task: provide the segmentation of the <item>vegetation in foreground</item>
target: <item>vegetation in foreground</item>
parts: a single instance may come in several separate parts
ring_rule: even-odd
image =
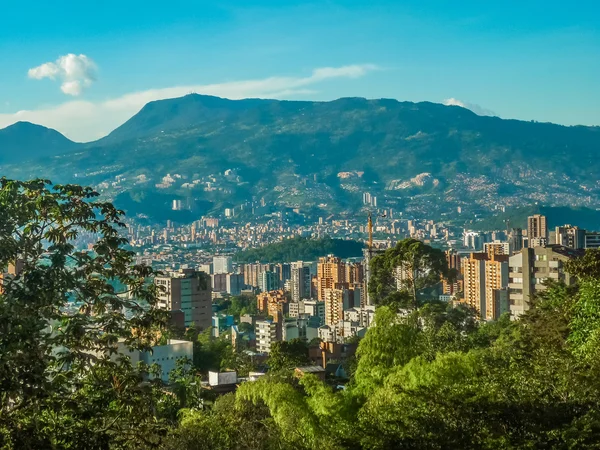
[[[198,386],[198,377],[183,364],[173,372],[169,388],[156,381],[145,381],[153,367],[132,367],[126,360],[113,361],[109,355],[117,339],[125,339],[133,347],[146,349],[165,319],[155,308],[141,308],[134,298],[153,306],[155,293],[145,280],[152,274],[147,267],[132,267],[132,255],[121,248],[124,243],[119,236],[120,214],[109,204],[94,202],[95,192],[76,186],[55,186],[50,190],[42,180],[24,183],[0,180],[0,261],[5,268],[18,254],[26,261],[22,274],[4,281],[0,302],[0,449],[77,449],[256,449],[425,448],[430,449],[599,448],[600,440],[600,251],[590,251],[567,267],[580,280],[574,288],[552,283],[520,320],[479,323],[469,309],[432,302],[424,304],[409,292],[399,297],[383,285],[375,286],[379,306],[375,325],[361,341],[350,383],[338,392],[309,374],[297,380],[289,369],[296,360],[286,358],[287,347],[278,348],[274,372],[259,381],[242,384],[236,393],[219,397],[209,405]],[[381,284],[386,282],[387,257],[421,260],[432,254],[424,245],[405,243],[379,261]],[[81,229],[98,234],[94,258],[74,250],[68,241]],[[129,288],[133,296],[120,296],[109,281],[117,279]],[[401,301],[413,307],[402,318],[396,313]],[[62,308],[67,298],[81,306],[76,310]],[[77,269],[68,269],[66,261],[76,257]],[[124,310],[136,311],[132,319]]]

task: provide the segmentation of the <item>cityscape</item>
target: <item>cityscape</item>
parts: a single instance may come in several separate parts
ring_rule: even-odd
[[[0,450],[443,450],[600,449],[600,107],[600,2],[432,2],[376,0],[271,2],[263,0],[82,2],[4,2],[0,8],[0,442]]]

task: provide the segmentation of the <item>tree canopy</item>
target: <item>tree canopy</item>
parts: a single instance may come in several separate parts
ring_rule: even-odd
[[[271,263],[281,263],[299,261],[313,261],[322,256],[332,254],[341,258],[361,257],[363,245],[357,241],[349,240],[325,238],[321,239],[309,239],[301,237],[296,237],[254,249],[249,249],[238,253],[235,256],[236,261],[248,263],[258,262]]]

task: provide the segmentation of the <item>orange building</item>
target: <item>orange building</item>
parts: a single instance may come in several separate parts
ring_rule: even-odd
[[[339,258],[329,255],[329,256],[320,258],[317,267],[317,285],[318,293],[317,291],[318,300],[324,301],[325,297],[325,289],[333,289],[337,283],[342,283],[346,282],[346,268],[344,263]]]
[[[273,317],[274,322],[277,322],[281,320],[287,311],[288,305],[288,300],[283,290],[275,290],[277,291],[265,292],[257,295],[257,307],[258,311]]]

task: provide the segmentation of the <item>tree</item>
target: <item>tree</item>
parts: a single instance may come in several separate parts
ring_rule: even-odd
[[[271,349],[269,355],[268,363],[270,370],[275,371],[286,370],[290,370],[296,367],[304,366],[310,363],[307,343],[300,338],[290,340],[289,342],[285,341],[276,342],[271,345]]]
[[[197,339],[194,342],[194,366],[200,371],[205,374],[209,371],[218,371],[224,368],[224,364],[231,359],[232,348],[230,339],[221,337],[215,338],[212,334],[213,327],[209,327],[197,335]]]
[[[121,214],[112,204],[93,200],[99,195],[91,189],[73,185],[51,185],[49,181],[41,180],[22,182],[1,178],[0,183],[0,270],[5,273],[9,267],[12,275],[3,277],[0,296],[0,447],[13,448],[119,448],[150,447],[156,445],[167,424],[157,416],[161,396],[158,378],[149,383],[142,383],[152,371],[148,368],[135,369],[126,359],[115,357],[116,345],[120,339],[128,348],[147,350],[155,337],[154,330],[165,323],[165,314],[155,308],[156,288],[145,280],[153,274],[150,267],[133,265],[133,254],[123,249],[126,240],[120,236]],[[96,239],[91,253],[76,250],[74,241],[84,235]]]
[[[396,246],[373,258],[370,269],[371,271],[368,289],[375,302],[380,305],[393,305],[396,309],[409,307],[416,309],[418,305],[418,293],[439,283],[442,277],[446,277],[450,275],[444,254],[441,250],[433,248],[417,240],[410,238],[398,242]],[[394,276],[396,271],[400,272],[399,277]],[[398,287],[397,282],[398,277],[400,282]]]

